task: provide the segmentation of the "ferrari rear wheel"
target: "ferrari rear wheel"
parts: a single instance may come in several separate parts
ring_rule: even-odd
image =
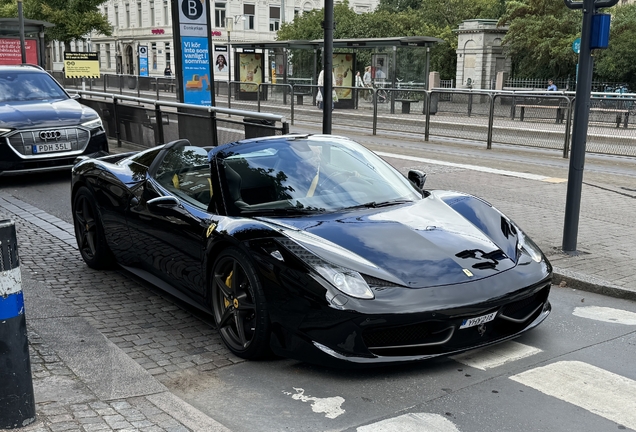
[[[104,269],[111,268],[115,262],[114,257],[106,242],[102,225],[93,196],[89,189],[85,187],[81,187],[77,192],[74,198],[73,205],[73,216],[76,240],[82,257],[88,266],[94,269]]]
[[[221,337],[226,345],[235,355],[247,359],[257,359],[268,355],[270,334],[267,307],[262,287],[259,281],[254,267],[248,258],[239,250],[235,248],[229,248],[221,253],[214,265],[209,281],[211,288],[212,305],[215,322]]]

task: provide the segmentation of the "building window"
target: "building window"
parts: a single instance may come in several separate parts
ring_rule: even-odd
[[[166,43],[165,46],[165,50],[166,66],[171,64],[171,54],[170,43]]]
[[[163,2],[163,11],[164,21],[164,25],[169,25],[168,5],[168,2],[169,1],[165,0]]]
[[[215,27],[220,28],[225,27],[226,9],[226,3],[215,3]]]
[[[142,27],[142,6],[141,1],[137,1],[137,27]]]
[[[125,6],[125,22],[126,28],[130,28],[130,7],[129,3],[126,3]]]
[[[269,30],[272,31],[278,31],[280,26],[280,7],[274,6],[270,6]]]
[[[295,8],[294,11],[294,18],[298,17],[300,14],[300,10],[299,8]]]
[[[104,9],[104,16],[105,16],[107,21],[111,21],[109,19],[109,16],[108,11],[109,13],[108,7],[105,6]]]
[[[151,52],[150,50],[152,68],[153,70],[157,70],[157,44],[153,42],[152,44],[151,42]]]
[[[247,30],[254,30],[255,26],[255,5],[244,4],[244,12],[243,14],[246,19],[245,18],[244,25],[244,29]]]
[[[120,27],[119,18],[119,7],[117,6],[115,6],[115,27],[118,28]]]
[[[105,55],[106,57],[106,67],[107,69],[111,69],[112,65],[111,64],[111,58],[110,45],[108,42],[106,45]]]
[[[155,17],[154,0],[151,0],[149,4],[150,8],[150,25],[151,27],[155,26]]]

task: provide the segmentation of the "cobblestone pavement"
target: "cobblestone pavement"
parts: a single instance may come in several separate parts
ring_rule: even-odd
[[[86,266],[79,255],[73,234],[73,226],[30,205],[0,192],[0,219],[12,219],[16,225],[23,278],[45,285],[50,292],[73,309],[67,314],[83,318],[103,335],[159,381],[169,386],[173,380],[178,380],[182,372],[194,373],[211,370],[243,361],[230,353],[223,345],[216,331],[209,323],[129,276],[116,271],[95,271]],[[34,388],[48,379],[71,379],[76,389],[89,402],[69,403],[65,401],[37,403],[38,422],[26,429],[36,431],[90,431],[107,430],[130,431],[184,431],[201,429],[191,429],[164,412],[145,397],[103,401],[93,395],[61,360],[57,353],[40,338],[30,319],[28,298],[29,294],[25,289]]]

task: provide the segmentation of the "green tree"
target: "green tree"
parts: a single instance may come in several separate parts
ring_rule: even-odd
[[[546,0],[512,0],[507,3],[506,11],[500,19],[499,25],[509,25],[509,30],[503,40],[503,44],[513,63],[513,75],[520,77],[538,78],[563,77],[574,74],[577,57],[571,47],[573,42],[580,34],[582,20],[581,11],[569,10],[562,1]]]
[[[107,35],[111,35],[111,27],[106,17],[98,11],[98,6],[106,0],[24,0],[23,5],[24,17],[28,19],[47,21],[56,26],[46,29],[46,40],[58,40],[67,44],[74,40],[83,39],[92,31]],[[17,17],[17,0],[0,0],[0,17]]]
[[[597,79],[616,82],[627,82],[632,90],[636,89],[636,51],[633,47],[633,41],[636,40],[636,4],[630,4],[611,9],[612,15],[611,29],[609,47],[605,50],[598,50],[595,54],[595,70]]]

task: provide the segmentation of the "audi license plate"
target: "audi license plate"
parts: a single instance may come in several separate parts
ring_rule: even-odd
[[[33,145],[33,149],[32,147],[33,154],[36,154],[52,152],[68,151],[72,150],[71,143],[67,142],[57,142],[55,143],[45,144],[41,144]]]
[[[471,327],[475,326],[494,320],[494,319],[498,312],[494,312],[489,314],[478,317],[463,320],[462,325],[461,323],[460,329],[468,328]]]

